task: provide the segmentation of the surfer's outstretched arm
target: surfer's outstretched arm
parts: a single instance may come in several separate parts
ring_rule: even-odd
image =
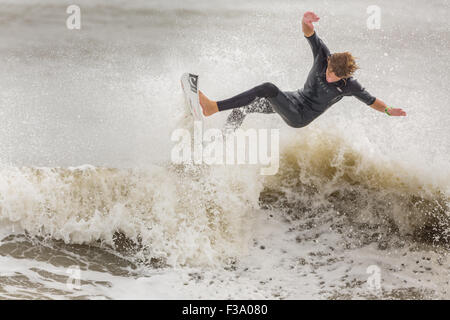
[[[314,12],[308,11],[304,14],[302,21],[302,30],[305,36],[308,37],[312,36],[314,33],[314,27],[312,23],[312,22],[316,22],[320,19]]]
[[[385,112],[390,115],[393,116],[406,116],[406,112],[404,111],[400,108],[396,108],[388,107],[384,102],[377,98],[373,104],[369,106],[376,110],[381,112]]]

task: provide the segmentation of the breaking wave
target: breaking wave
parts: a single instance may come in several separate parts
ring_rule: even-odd
[[[346,218],[342,232],[349,232],[352,226],[377,229],[378,239],[381,239],[380,228],[384,230],[383,238],[395,235],[402,237],[411,237],[411,241],[416,241],[448,246],[450,242],[450,217],[448,180],[443,171],[439,180],[428,173],[401,163],[360,151],[346,143],[345,139],[319,130],[310,130],[305,135],[290,140],[284,145],[280,163],[280,170],[278,174],[267,179],[260,201],[263,206],[284,209],[292,221],[305,219],[310,214],[317,215],[322,222],[329,216],[333,219],[342,216]]]
[[[66,243],[104,245],[117,249],[127,247],[134,259],[159,265],[209,265],[220,264],[246,252],[252,235],[252,218],[258,209],[275,209],[297,228],[313,230],[318,226],[327,224],[341,233],[362,238],[362,244],[373,241],[389,241],[395,236],[417,242],[448,246],[450,239],[450,218],[448,186],[392,161],[381,161],[354,149],[341,138],[315,129],[306,129],[282,143],[279,173],[273,176],[260,176],[257,166],[193,166],[177,165],[155,166],[145,169],[118,169],[87,166],[63,168],[3,168],[0,172],[0,220],[3,229],[51,240],[61,240]]]

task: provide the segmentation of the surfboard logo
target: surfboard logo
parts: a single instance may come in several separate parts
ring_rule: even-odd
[[[192,92],[197,93],[197,89],[198,77],[197,75],[189,74],[189,80],[190,88]]]

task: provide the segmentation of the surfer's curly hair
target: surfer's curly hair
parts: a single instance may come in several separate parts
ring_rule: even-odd
[[[353,75],[354,72],[359,68],[356,63],[355,59],[350,52],[345,52],[341,53],[335,53],[328,57],[328,64],[331,70],[337,77],[343,78],[347,78]]]

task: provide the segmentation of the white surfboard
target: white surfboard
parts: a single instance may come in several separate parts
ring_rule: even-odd
[[[186,100],[187,105],[188,105],[191,112],[195,121],[203,121],[204,116],[203,115],[202,108],[199,101],[198,80],[199,76],[194,74],[188,73],[184,73],[181,78],[181,84]]]

